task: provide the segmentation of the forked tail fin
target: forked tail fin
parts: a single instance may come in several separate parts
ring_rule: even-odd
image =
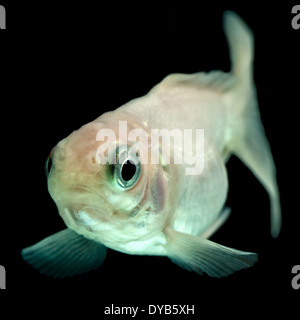
[[[253,66],[254,46],[253,33],[241,18],[231,11],[224,12],[224,29],[229,45],[232,67],[232,73],[237,80],[236,90],[232,95],[230,99],[231,103],[232,123],[230,149],[235,154],[246,164],[269,193],[271,210],[271,233],[273,237],[277,237],[281,228],[281,212],[279,194],[276,178],[276,170],[268,140],[267,140],[261,120],[258,106],[255,86],[253,80]]]

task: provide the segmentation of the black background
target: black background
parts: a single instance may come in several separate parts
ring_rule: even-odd
[[[291,285],[293,266],[300,263],[298,190],[299,186],[298,126],[300,57],[300,30],[294,30],[291,25],[291,8],[298,3],[286,1],[265,3],[246,0],[237,5],[229,1],[207,3],[203,1],[166,4],[147,2],[137,5],[126,3],[96,4],[84,2],[23,3],[19,5],[2,1],[7,11],[7,30],[0,31],[0,70],[2,201],[0,220],[0,263],[7,269],[7,290],[0,290],[0,307],[6,306],[11,313],[19,312],[42,317],[67,311],[70,316],[81,311],[97,319],[103,319],[104,306],[116,305],[145,307],[149,304],[194,304],[196,315],[188,317],[200,318],[204,314],[242,316],[250,314],[257,316],[264,311],[271,313],[284,309],[286,314],[296,311],[296,301],[300,301],[300,290],[294,290]],[[234,157],[228,162],[228,170],[230,187],[227,203],[232,209],[231,217],[211,240],[234,248],[259,253],[259,261],[251,268],[221,279],[210,278],[185,271],[163,257],[131,256],[109,250],[104,264],[99,269],[80,276],[61,280],[46,277],[25,263],[19,254],[22,249],[65,227],[47,190],[44,163],[52,147],[71,132],[109,110],[115,109],[131,99],[145,94],[166,75],[175,72],[189,73],[222,69],[227,72],[230,67],[228,49],[222,29],[222,12],[229,9],[235,11],[248,23],[255,35],[255,76],[262,119],[271,145],[278,171],[278,181],[281,195],[283,219],[282,231],[278,239],[272,239],[269,230],[269,205],[267,193],[247,169]]]

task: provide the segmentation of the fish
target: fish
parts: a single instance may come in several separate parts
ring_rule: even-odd
[[[252,172],[268,193],[270,201],[270,228],[272,237],[278,237],[281,227],[281,206],[276,174],[276,168],[259,112],[256,88],[253,77],[254,39],[252,29],[233,11],[224,11],[223,16],[223,27],[230,53],[231,68],[230,72],[214,71],[189,74],[174,73],[167,76],[144,96],[136,98],[84,125],[59,142],[52,150],[46,164],[48,190],[67,228],[52,235],[21,251],[23,259],[42,273],[57,278],[69,277],[96,269],[104,262],[108,248],[127,254],[158,256],[166,256],[173,262],[186,270],[218,278],[229,275],[236,271],[253,266],[257,260],[257,254],[224,246],[208,239],[227,221],[231,211],[225,204],[229,188],[226,164],[232,155],[238,157]],[[182,154],[187,156],[185,161],[180,161]],[[180,138],[184,138],[184,146],[179,143]]]

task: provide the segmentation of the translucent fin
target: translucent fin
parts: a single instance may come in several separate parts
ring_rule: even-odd
[[[229,143],[229,149],[241,159],[250,169],[266,189],[269,194],[271,211],[271,233],[273,237],[277,237],[280,231],[281,225],[281,213],[279,195],[276,178],[276,170],[268,140],[267,140],[261,120],[258,105],[256,91],[253,81],[253,73],[254,45],[253,34],[251,30],[239,16],[229,10],[224,13],[224,29],[229,45],[232,67],[232,73],[238,80],[236,87],[232,92],[229,99],[231,119],[229,121],[231,141]]]
[[[212,235],[225,223],[229,216],[231,212],[231,209],[227,207],[225,207],[221,212],[218,217],[216,221],[206,230],[199,236],[202,238],[208,238]]]
[[[201,72],[190,74],[185,74],[177,73],[171,74],[166,77],[150,91],[160,93],[172,87],[189,85],[187,86],[195,86],[198,88],[210,88],[216,91],[225,92],[233,88],[236,84],[236,78],[239,78],[239,82],[245,80],[244,73],[251,74],[253,58],[254,54],[253,33],[243,20],[236,14],[230,11],[225,11],[223,17],[223,27],[228,41],[232,65],[232,73],[226,73],[221,71]],[[233,73],[235,77],[232,76]]]
[[[76,275],[98,268],[103,262],[105,258],[107,250],[105,246],[99,243],[89,240],[73,231],[69,229],[66,229],[48,237],[34,245],[22,250],[23,259],[44,274],[58,278],[70,277]]]
[[[251,30],[241,18],[235,13],[231,11],[225,11],[223,15],[223,28],[228,42],[229,48],[232,67],[232,73],[236,76],[242,78],[239,80],[243,80],[245,73],[252,74],[254,51],[254,39],[253,34]]]
[[[265,136],[263,127],[260,122],[259,116],[250,115],[247,119],[246,129],[243,135],[240,136],[241,140],[235,146],[233,151],[249,168],[266,189],[269,195],[270,200],[271,218],[271,234],[274,238],[278,236],[281,228],[281,211],[279,193],[276,178],[276,170],[269,144]]]
[[[158,85],[154,87],[151,91],[155,93],[160,93],[170,89],[172,87],[184,87],[184,86],[200,88],[209,88],[216,91],[223,92],[227,91],[233,88],[235,84],[235,78],[231,76],[231,74],[220,71],[214,70],[209,72],[199,72],[191,74],[185,74],[177,73],[171,74],[164,78]]]
[[[254,253],[245,252],[226,247],[218,244],[206,239],[181,233],[168,229],[167,230],[168,239],[167,248],[167,255],[174,263],[185,269],[201,274],[204,272],[213,277],[218,277],[218,278],[229,275],[235,271],[252,266],[257,260],[257,255]]]

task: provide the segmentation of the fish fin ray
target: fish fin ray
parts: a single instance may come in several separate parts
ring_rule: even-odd
[[[271,215],[271,234],[274,238],[278,236],[281,228],[281,210],[279,192],[276,177],[276,170],[270,147],[266,137],[264,135],[261,126],[261,132],[254,129],[255,125],[252,128],[251,132],[246,133],[242,141],[235,146],[233,153],[237,155],[252,172],[261,183],[269,194]]]
[[[98,268],[103,262],[105,258],[107,249],[104,245],[88,239],[70,229],[66,229],[48,237],[33,245],[22,250],[21,254],[24,260],[44,274],[58,278],[70,277],[76,275]]]
[[[264,128],[262,123],[258,106],[256,89],[253,80],[253,66],[254,46],[253,33],[243,20],[237,15],[229,10],[224,13],[224,30],[229,44],[232,66],[232,72],[239,80],[235,90],[231,92],[230,114],[232,115],[230,120],[229,149],[244,162],[262,184],[269,194],[271,211],[271,233],[273,237],[277,237],[281,228],[281,212],[279,194],[276,178],[276,169],[269,143],[265,134]]]
[[[174,263],[189,271],[193,271],[199,274],[205,273],[212,277],[221,277],[226,276],[238,270],[250,267],[257,261],[257,254],[248,252],[241,251],[220,245],[207,239],[185,234],[168,229],[166,232],[168,241],[167,246],[167,255]]]

